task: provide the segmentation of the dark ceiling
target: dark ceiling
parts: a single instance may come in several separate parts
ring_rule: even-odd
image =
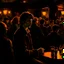
[[[17,0],[14,2],[10,3],[6,3],[0,2],[0,6],[1,4],[0,8],[3,7],[13,7],[11,8],[16,7],[23,7],[27,6],[25,7],[35,8],[39,8],[47,6],[51,7],[49,6],[54,6],[63,2],[64,2],[64,0],[26,0],[27,2],[28,3],[23,3],[23,0]]]

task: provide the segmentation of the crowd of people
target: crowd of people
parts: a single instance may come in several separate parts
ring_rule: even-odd
[[[50,46],[53,46],[58,47],[63,45],[64,39],[64,27],[63,20],[59,21],[58,19],[57,21],[51,20],[47,19],[49,18],[44,19],[36,17],[31,13],[26,11],[27,12],[23,12],[22,15],[21,13],[19,17],[15,16],[12,20],[9,20],[9,18],[4,18],[4,20],[2,21],[0,21],[0,42],[1,46],[0,44],[1,49],[0,47],[1,51],[1,60],[3,60],[2,64],[23,64],[21,63],[26,64],[24,63],[33,64],[42,64],[40,63],[35,61],[31,58],[36,54],[33,52],[37,51],[37,49],[41,47],[45,49],[46,50],[50,50]]]

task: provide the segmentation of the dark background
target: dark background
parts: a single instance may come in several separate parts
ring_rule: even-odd
[[[10,8],[13,12],[16,11],[21,12],[26,10],[30,8],[31,9],[38,9],[36,11],[36,15],[40,10],[41,8],[46,7],[48,6],[50,9],[50,17],[51,19],[55,19],[55,13],[57,10],[57,5],[63,2],[64,2],[64,0],[25,0],[28,2],[24,3],[23,4],[23,0],[15,0],[15,1],[10,3],[10,2],[5,3],[7,2],[3,2],[0,0],[0,9],[3,8]]]

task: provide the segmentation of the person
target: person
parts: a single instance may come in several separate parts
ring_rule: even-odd
[[[28,38],[28,41],[31,40],[31,36],[30,38],[26,37],[28,36],[29,33],[30,35],[30,30],[29,32],[28,28],[31,24],[31,19],[33,19],[33,15],[31,13],[27,12],[23,12],[20,17],[20,27],[19,27],[17,31],[16,29],[16,32],[14,34],[13,44],[15,57],[16,63],[17,64],[22,64],[23,62],[23,64],[27,63],[28,64],[33,64],[37,62],[32,61],[32,56],[31,55],[33,54],[33,50],[34,50],[32,45],[32,41],[29,47],[26,45],[29,45],[27,41],[26,42],[27,39],[25,38]]]
[[[9,38],[6,37],[7,30],[7,26],[4,22],[0,22],[0,60],[1,58],[0,62],[1,60],[2,64],[14,64],[15,63],[14,60],[14,54],[12,42]],[[3,61],[4,62],[2,62],[2,61]]]
[[[59,34],[58,35],[59,30],[59,26],[55,26],[57,25],[53,26],[53,28],[52,32],[48,34],[47,39],[48,39],[47,42],[49,45],[50,46],[52,46],[59,47],[62,42],[62,40]]]
[[[19,23],[18,18],[15,17],[14,20],[13,18],[10,26],[10,29],[9,27],[7,34],[9,39],[10,38],[12,40],[13,40],[13,36],[15,31],[17,30],[19,26],[18,21]]]
[[[38,27],[36,22],[38,22],[34,19],[32,23],[31,30],[30,28],[31,32],[33,43],[33,45],[35,49],[42,47],[43,47],[43,42],[44,42],[43,38],[43,34],[40,28],[41,27]]]
[[[49,26],[49,22],[48,18],[46,18],[43,25],[43,32],[46,37],[51,30],[51,27]]]

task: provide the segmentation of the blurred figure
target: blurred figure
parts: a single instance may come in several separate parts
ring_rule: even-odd
[[[60,26],[59,30],[59,34],[61,37],[64,43],[64,25],[62,24],[58,25]],[[63,44],[62,42],[61,44]]]
[[[31,58],[31,55],[33,51],[30,49],[33,49],[32,43],[33,42],[29,43],[31,40],[31,39],[30,35],[31,37],[29,27],[31,24],[31,19],[33,19],[33,15],[31,13],[27,12],[23,12],[20,17],[20,26],[16,32],[14,34],[13,44],[15,56],[16,60],[16,64],[23,64],[21,63],[26,64],[24,63],[30,64],[34,64],[34,63]],[[28,43],[27,41],[28,39]],[[27,54],[27,52],[28,52],[28,53]]]
[[[43,24],[44,26],[44,20],[42,18],[40,21],[40,27],[43,32],[43,26],[44,28]]]
[[[40,26],[39,28],[36,24],[37,21],[35,19],[32,21],[31,32],[33,43],[34,48],[36,49],[40,47],[43,47],[43,35],[41,31]]]
[[[35,17],[34,18],[35,22],[36,20],[36,24],[39,28],[40,26],[39,18]]]
[[[51,33],[49,34],[48,35],[47,42],[48,44],[46,45],[51,46],[59,47],[59,46],[62,42],[62,40],[59,34],[58,35],[59,30],[59,26],[53,26],[53,29]]]
[[[15,31],[19,28],[20,24],[19,26],[18,21],[19,23],[18,18],[14,18],[13,20],[12,18],[12,22],[9,30],[8,31],[8,37],[12,40],[13,40],[13,36]]]
[[[14,54],[12,46],[12,41],[6,37],[7,29],[7,25],[3,22],[1,22],[0,25],[0,55],[1,63],[4,64],[14,64]]]
[[[46,37],[50,32],[51,30],[51,27],[49,25],[49,20],[47,19],[45,19],[43,27],[43,32]]]
[[[51,29],[52,31],[52,29],[55,24],[54,25],[54,20],[51,20],[50,23],[49,27],[50,25]]]
[[[8,18],[4,18],[3,22],[7,25],[8,29],[10,29],[11,24],[10,23],[10,19]]]

